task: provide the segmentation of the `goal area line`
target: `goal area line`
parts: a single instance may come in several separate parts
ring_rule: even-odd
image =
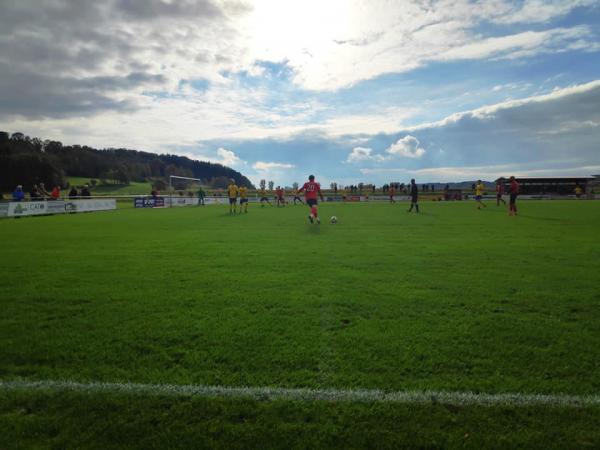
[[[600,395],[533,394],[519,393],[502,393],[496,394],[454,391],[389,391],[365,389],[324,389],[261,387],[239,387],[199,385],[153,384],[102,382],[82,382],[63,380],[45,380],[33,381],[21,380],[0,380],[0,391],[32,391],[69,392],[95,394],[148,395],[174,397],[194,397],[248,399],[260,401],[284,400],[313,402],[317,401],[347,403],[386,403],[428,405],[440,404],[456,406],[511,406],[516,407],[539,406],[577,408],[600,406]]]

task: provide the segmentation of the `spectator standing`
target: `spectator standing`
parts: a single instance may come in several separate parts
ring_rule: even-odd
[[[68,195],[69,199],[74,199],[78,197],[78,193],[76,188],[74,187],[76,186],[71,186],[71,188]]]
[[[19,202],[24,200],[25,196],[24,191],[23,193],[22,185],[17,185],[12,195],[13,199],[13,201],[17,201]]]

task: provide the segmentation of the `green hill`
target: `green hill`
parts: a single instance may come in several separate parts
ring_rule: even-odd
[[[170,175],[201,179],[203,184],[213,187],[225,187],[229,179],[234,179],[238,185],[254,188],[252,182],[240,172],[220,164],[194,160],[182,156],[166,154],[157,154],[120,148],[98,149],[81,145],[65,146],[60,141],[44,140],[36,137],[32,138],[21,133],[10,134],[0,130],[0,191],[11,192],[17,184],[22,184],[27,191],[34,184],[42,182],[48,187],[59,185],[66,188],[68,178],[79,178],[103,180],[115,180],[121,185],[131,187],[131,183],[146,183],[151,182],[163,191]],[[147,185],[142,192],[150,192]],[[133,186],[136,194],[138,186]]]

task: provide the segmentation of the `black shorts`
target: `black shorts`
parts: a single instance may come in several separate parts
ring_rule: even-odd
[[[240,204],[248,203],[248,199],[246,198],[241,198],[240,200]]]
[[[515,204],[516,202],[516,201],[518,194],[515,194],[511,193],[510,196],[510,204]]]
[[[306,199],[306,203],[307,205],[313,207],[311,206],[316,206],[318,202],[317,203],[317,199]]]
[[[267,201],[267,202],[269,201],[267,197],[261,197],[260,202]]]
[[[413,203],[417,203],[418,201],[418,196],[412,196],[411,198],[411,202]]]
[[[236,204],[237,202],[237,198],[229,198],[229,203],[232,204]]]

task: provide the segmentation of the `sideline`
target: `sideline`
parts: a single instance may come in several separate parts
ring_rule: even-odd
[[[571,408],[593,407],[600,406],[600,395],[531,394],[519,393],[507,393],[493,394],[456,391],[452,392],[434,391],[401,391],[326,389],[261,387],[239,387],[195,385],[120,383],[62,381],[48,380],[33,381],[23,380],[0,380],[0,391],[68,391],[80,393],[101,394],[148,395],[178,397],[191,396],[214,398],[245,398],[260,401],[284,400],[305,401],[384,403],[419,404],[423,405],[442,404],[457,406],[511,406],[516,407],[539,406],[549,406]]]

